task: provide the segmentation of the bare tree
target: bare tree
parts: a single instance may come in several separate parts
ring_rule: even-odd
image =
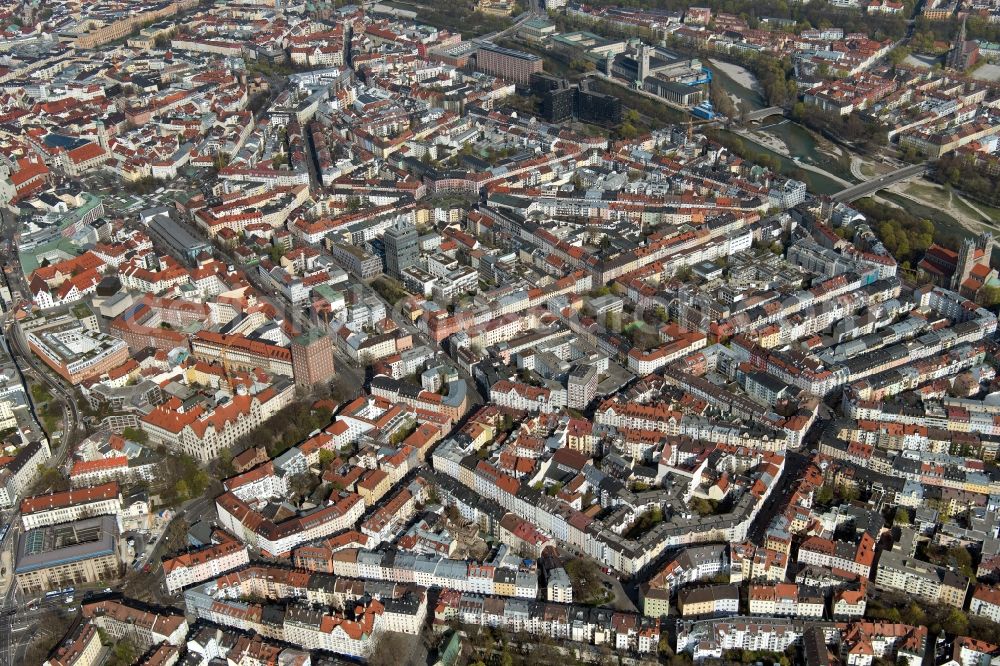
[[[421,666],[425,663],[424,656],[424,650],[420,643],[419,637],[391,631],[387,631],[380,635],[375,649],[369,657],[368,663],[372,666]]]

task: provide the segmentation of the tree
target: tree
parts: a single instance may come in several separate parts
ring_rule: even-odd
[[[838,488],[838,492],[841,498],[847,501],[853,501],[859,499],[861,494],[858,485],[844,485],[839,487]]]
[[[219,452],[218,467],[218,473],[221,478],[227,478],[233,475],[235,471],[232,464],[233,456],[231,449],[229,447],[225,447]]]
[[[690,508],[701,516],[706,516],[714,514],[717,506],[717,504],[711,500],[700,498],[693,498],[690,504]]]
[[[68,490],[70,486],[68,478],[56,467],[40,466],[39,478],[35,485],[41,489],[47,489],[53,492],[59,492]]]
[[[130,666],[137,660],[140,655],[138,648],[130,639],[126,638],[116,641],[111,651],[111,655],[108,662],[109,666]]]
[[[52,399],[52,393],[41,384],[32,384],[31,389],[31,399],[38,403],[47,402]]]
[[[710,84],[710,100],[715,111],[729,118],[737,118],[738,112],[730,96],[718,81],[714,79]]]
[[[937,161],[932,177],[936,182],[954,187],[970,197],[991,205],[1000,205],[1000,178],[997,167],[1000,162],[997,158],[959,155],[945,155]]]
[[[216,171],[220,171],[226,167],[231,162],[231,157],[228,153],[220,152],[213,157],[213,167]]]
[[[913,625],[920,625],[925,623],[927,618],[923,609],[915,602],[911,602],[901,614],[901,618],[905,623]]]
[[[140,429],[128,427],[123,430],[122,435],[125,439],[144,445],[148,443],[148,433]]]
[[[632,123],[624,122],[618,127],[618,133],[621,138],[627,140],[636,138],[638,135],[638,131]]]
[[[901,507],[896,509],[893,522],[897,525],[910,525],[910,518],[909,514],[907,510]]]
[[[889,61],[892,65],[898,65],[908,58],[909,52],[905,46],[899,46],[890,52],[887,57]]]
[[[300,497],[304,497],[312,490],[313,484],[313,477],[305,473],[302,473],[292,476],[289,482],[289,486],[293,493]]]
[[[987,307],[993,307],[1000,304],[1000,287],[988,285],[982,288],[977,296],[980,303]]]
[[[187,535],[190,528],[190,524],[184,517],[176,517],[168,524],[164,538],[167,550],[172,550],[186,548],[188,544]]]
[[[367,662],[373,666],[414,666],[423,662],[419,660],[420,652],[417,645],[418,640],[416,636],[412,636],[392,631],[387,631],[382,634],[375,649]]]
[[[952,609],[942,623],[942,628],[946,633],[959,636],[967,634],[969,623],[968,618],[965,613],[957,609]]]
[[[211,480],[205,469],[200,466],[195,460],[186,454],[178,456],[166,456],[162,465],[160,479],[166,488],[165,497],[167,502],[176,504],[198,496],[204,493]]]
[[[975,579],[975,569],[973,565],[971,553],[965,548],[955,547],[948,550],[948,556],[954,563],[959,572],[973,580]]]

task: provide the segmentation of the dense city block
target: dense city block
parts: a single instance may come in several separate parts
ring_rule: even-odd
[[[357,0],[0,0],[0,664],[62,666],[556,665],[985,666],[1000,665],[1000,277],[994,237],[1000,230],[1000,5],[997,0],[709,0],[698,7],[676,0]]]

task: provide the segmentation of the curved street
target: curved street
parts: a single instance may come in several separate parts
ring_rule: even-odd
[[[52,377],[51,372],[36,360],[30,350],[23,332],[20,327],[9,323],[6,329],[6,338],[10,346],[11,353],[22,375],[28,374],[44,383],[53,391],[54,395],[63,405],[63,434],[60,446],[54,448],[52,440],[52,433],[46,432],[51,447],[59,451],[53,450],[53,460],[59,465],[68,453],[68,448],[82,423],[77,405],[71,389],[67,389],[61,381]],[[38,405],[34,404],[34,398],[29,394],[29,402],[33,414],[38,421],[37,409]],[[27,366],[31,372],[27,373],[21,363]]]

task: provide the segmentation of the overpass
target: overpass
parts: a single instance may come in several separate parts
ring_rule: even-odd
[[[868,196],[895,183],[905,180],[917,175],[921,175],[926,172],[928,167],[926,163],[910,165],[889,173],[846,188],[832,196],[833,201],[847,203]]]
[[[746,113],[742,119],[747,122],[759,120],[775,115],[783,115],[785,110],[781,107],[773,106]]]

